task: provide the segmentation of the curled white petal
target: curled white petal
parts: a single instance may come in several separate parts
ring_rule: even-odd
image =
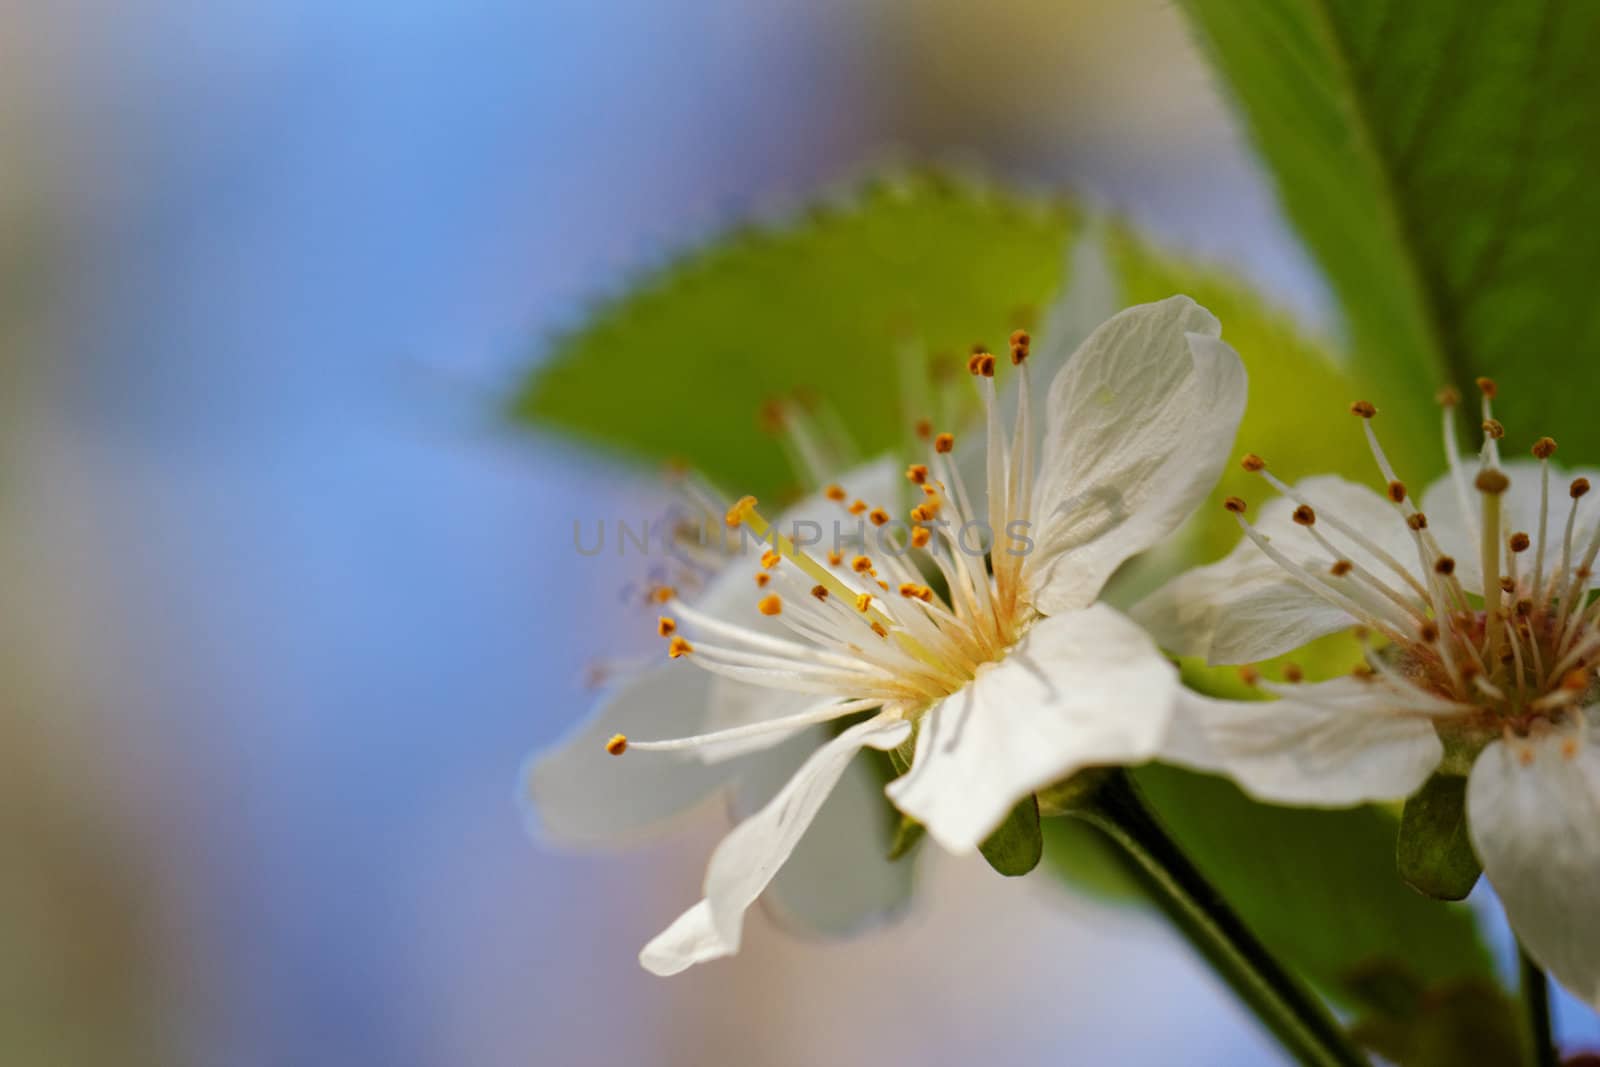
[[[814,752],[778,794],[760,811],[734,829],[714,851],[706,874],[703,899],[643,948],[639,959],[646,969],[658,975],[673,975],[695,964],[737,952],[741,940],[744,915],[788,859],[851,760],[863,746],[890,749],[904,741],[911,727],[903,719],[881,715],[849,728]]]
[[[1017,800],[1090,765],[1140,763],[1158,748],[1178,688],[1175,672],[1139,627],[1104,604],[1041,619],[998,665],[981,669],[975,681],[932,708],[920,723],[914,767],[887,788],[898,808],[922,823],[943,848],[956,853],[970,852],[1001,824]]]
[[[1181,692],[1160,757],[1164,762],[1228,776],[1254,798],[1273,803],[1335,807],[1402,798],[1417,790],[1438,765],[1444,753],[1429,716],[1441,712],[1438,699],[1376,680],[1346,679],[1277,689],[1282,698],[1272,701],[1233,701],[1213,699],[1187,690]]]
[[[1094,331],[1057,375],[1049,390],[1047,426],[1031,519],[1034,547],[1024,567],[1024,583],[1040,612],[1053,614],[1090,604],[1119,564],[1171,534],[1212,489],[1229,454],[1245,403],[1246,375],[1237,354],[1219,339],[1220,328],[1214,316],[1185,296],[1123,310]]]
[[[1467,800],[1472,843],[1518,937],[1536,961],[1579,998],[1600,1009],[1600,908],[1596,907],[1595,892],[1600,883],[1600,729],[1594,722],[1550,731],[1538,737],[1492,742],[1478,758],[1469,777]]]

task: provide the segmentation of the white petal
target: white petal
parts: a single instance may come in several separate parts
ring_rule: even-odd
[[[1175,671],[1138,626],[1103,604],[1041,619],[1001,662],[981,670],[977,679],[927,712],[920,725],[914,768],[889,786],[888,793],[902,811],[920,821],[946,850],[969,853],[1002,822],[1015,803],[1029,793],[1090,765],[1139,763],[1151,756],[1159,745],[1178,688]]]
[[[1270,803],[1336,807],[1407,797],[1427,779],[1442,759],[1443,749],[1427,713],[1438,707],[1423,694],[1400,693],[1381,682],[1344,678],[1329,682],[1278,688],[1283,698],[1273,701],[1224,701],[1183,690],[1159,759],[1190,768],[1229,776],[1248,794]]]
[[[730,769],[706,766],[692,756],[654,754],[636,759],[610,756],[604,743],[615,733],[644,737],[673,736],[696,733],[703,727],[710,675],[680,660],[637,673],[606,695],[596,714],[568,738],[552,748],[533,754],[523,769],[520,792],[535,830],[559,840],[589,843],[623,842],[695,804],[727,780]]]
[[[900,817],[884,798],[884,768],[869,758],[852,761],[789,860],[762,896],[762,905],[782,923],[803,932],[832,937],[852,935],[899,911],[909,899],[915,864],[910,856],[891,863],[886,856]],[[792,777],[808,754],[827,740],[826,731],[814,729],[744,767],[734,791],[735,810],[742,816],[762,806]]]
[[[1119,564],[1171,534],[1212,490],[1231,450],[1245,402],[1246,374],[1237,354],[1220,340],[1217,319],[1187,297],[1174,298],[1126,309],[1095,330],[1051,383],[1039,481],[1032,512],[1034,548],[1024,568],[1024,581],[1037,607],[1047,615],[1089,604]]]
[[[643,967],[658,975],[673,975],[694,964],[738,952],[745,912],[767,886],[793,851],[851,760],[864,745],[885,750],[903,742],[911,727],[903,720],[879,716],[849,728],[817,750],[766,807],[734,829],[713,852],[706,877],[704,901],[689,910],[643,949],[640,957]]]
[[[1435,481],[1425,492],[1421,504],[1440,547],[1457,561],[1456,576],[1470,592],[1481,593],[1481,548],[1472,531],[1482,528],[1481,516],[1462,517],[1459,495],[1448,474]],[[1504,463],[1502,469],[1510,479],[1510,487],[1502,497],[1502,530],[1506,536],[1519,531],[1528,533],[1537,547],[1541,494],[1540,464],[1529,459]],[[1564,471],[1551,467],[1543,574],[1549,576],[1560,568],[1566,522],[1573,502],[1568,489],[1574,477],[1585,476],[1594,484],[1600,485],[1600,471],[1589,469]],[[1580,500],[1572,550],[1575,567],[1600,516],[1600,504],[1590,495]],[[1536,564],[1536,546],[1517,556],[1519,577],[1531,578]],[[1468,472],[1468,507],[1480,508],[1482,496],[1472,487]]]
[[[1492,742],[1479,757],[1469,777],[1467,800],[1472,843],[1517,935],[1535,960],[1579,998],[1600,1009],[1600,913],[1595,894],[1600,884],[1600,724],[1592,722],[1586,727],[1552,731],[1542,738]]]
[[[1160,645],[1180,654],[1204,656],[1211,663],[1246,663],[1287,652],[1315,638],[1355,625],[1356,620],[1294,579],[1247,538],[1243,538],[1224,560],[1185,573],[1138,604],[1131,614],[1149,630]],[[1370,489],[1332,475],[1307,478],[1294,487],[1322,515],[1335,515],[1373,541],[1415,576],[1420,568],[1411,535],[1391,503]],[[1288,497],[1272,497],[1261,509],[1254,528],[1292,560],[1340,588],[1327,572],[1334,561],[1292,517],[1296,504]],[[1404,580],[1376,558],[1321,522],[1317,528],[1348,558],[1396,588],[1405,589]]]

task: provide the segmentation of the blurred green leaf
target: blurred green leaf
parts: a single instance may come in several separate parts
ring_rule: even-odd
[[[1225,780],[1152,764],[1134,772],[1138,783],[1179,842],[1270,950],[1341,1003],[1350,1004],[1353,995],[1344,980],[1360,967],[1402,961],[1427,985],[1460,978],[1494,979],[1490,959],[1479,938],[1472,914],[1463,906],[1427,900],[1404,886],[1394,873],[1394,845],[1397,821],[1391,814],[1373,807],[1331,811],[1267,806],[1254,802]]]
[[[1465,802],[1467,778],[1457,775],[1434,774],[1418,793],[1407,799],[1403,810],[1396,848],[1397,869],[1405,882],[1420,893],[1440,900],[1465,900],[1483,871],[1469,840]]]
[[[1477,5],[1447,0],[1264,0],[1181,0],[1200,38],[1237,100],[1264,158],[1275,173],[1282,203],[1322,266],[1345,311],[1357,363],[1382,383],[1374,401],[1407,417],[1384,422],[1387,439],[1422,446],[1436,430],[1433,420],[1414,418],[1439,384],[1469,386],[1474,375],[1494,375],[1503,386],[1496,410],[1520,448],[1547,431],[1588,460],[1600,455],[1600,423],[1589,417],[1592,402],[1584,389],[1550,387],[1561,380],[1584,381],[1600,337],[1600,303],[1592,299],[1593,279],[1600,274],[1600,186],[1591,179],[1600,164],[1600,80],[1593,76],[1593,56],[1600,51],[1600,5],[1582,0]]]
[[[992,868],[1001,874],[1010,877],[1028,874],[1039,864],[1043,854],[1043,841],[1038,806],[1035,798],[1031,793],[1015,806],[1004,823],[980,844],[980,851]]]
[[[911,340],[932,356],[965,354],[974,341],[1001,347],[1008,330],[1030,319],[1061,284],[1065,245],[1076,224],[1076,212],[1065,201],[1030,198],[925,174],[881,180],[842,205],[820,208],[781,226],[742,229],[678,260],[600,309],[577,331],[557,339],[516,400],[513,414],[645,460],[683,459],[732,491],[766,496],[786,491],[789,469],[776,442],[761,431],[757,416],[764,402],[799,388],[814,389],[837,413],[864,457],[902,442],[907,423],[925,412],[907,411],[907,402],[926,390],[926,378],[910,382],[897,354]]]

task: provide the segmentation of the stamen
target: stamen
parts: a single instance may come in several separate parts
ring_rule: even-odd
[[[921,549],[926,549],[931,539],[931,531],[925,527],[918,527],[912,531],[911,538],[911,544],[915,547]]]
[[[1482,511],[1483,531],[1480,546],[1483,586],[1486,614],[1487,647],[1486,664],[1491,671],[1499,661],[1506,622],[1500,591],[1501,529],[1501,496],[1509,487],[1509,478],[1502,472],[1492,467],[1480,471],[1475,480],[1475,486],[1482,495]],[[1493,394],[1486,389],[1485,398]]]
[[[1541,462],[1541,485],[1537,549],[1532,591],[1533,597],[1541,603],[1546,603],[1543,581],[1544,562],[1547,548],[1547,530],[1549,503],[1549,459],[1557,450],[1557,443],[1548,436],[1539,439],[1533,446],[1533,453]]]
[[[865,614],[869,609],[873,598],[871,594],[863,592],[856,596],[854,602],[857,611]]]
[[[1304,677],[1303,669],[1297,664],[1292,662],[1286,662],[1282,668],[1282,674],[1285,681],[1291,683],[1300,683]]]
[[[767,616],[775,616],[782,613],[782,599],[776,594],[771,594],[758,601],[757,608],[760,613]]]
[[[1350,405],[1349,409],[1351,413],[1361,418],[1370,420],[1377,414],[1377,410],[1375,406],[1369,402],[1364,400],[1358,400]]]
[[[605,748],[608,753],[613,756],[620,756],[624,754],[628,747],[628,739],[624,734],[618,733],[612,736],[605,744]]]
[[[928,479],[928,469],[926,465],[920,464],[913,464],[907,468],[906,475],[908,479],[919,486],[925,485]]]
[[[765,571],[758,571],[754,576],[755,584],[760,588],[764,588],[771,582],[771,574]]]
[[[851,567],[857,574],[865,574],[872,573],[874,569],[871,559],[867,556],[861,555],[853,558],[851,562]]]
[[[917,420],[914,427],[914,432],[919,439],[926,440],[932,436],[932,422],[928,419],[922,418]]]
[[[829,590],[824,586],[819,584],[814,586],[811,590],[811,595],[820,601],[826,601],[829,596]]]
[[[760,566],[764,569],[769,570],[775,566],[781,561],[782,557],[778,552],[772,550],[768,550],[763,552],[760,558]]]
[[[670,637],[676,632],[677,624],[673,618],[666,616],[661,616],[658,620],[658,635],[662,637]]]
[[[1503,439],[1505,435],[1505,429],[1503,424],[1497,419],[1486,419],[1482,424],[1482,430],[1486,436],[1496,441]]]
[[[1407,497],[1407,489],[1403,482],[1396,480],[1391,480],[1388,484],[1387,491],[1390,500],[1397,504],[1403,503]]]
[[[675,659],[693,652],[694,648],[687,640],[680,635],[671,636],[668,649],[669,658]]]
[[[880,507],[872,510],[868,516],[873,525],[881,527],[889,522],[891,517],[889,513],[884,509]]]
[[[846,491],[840,486],[836,484],[832,484],[826,488],[825,493],[827,499],[834,502],[843,502],[847,497]]]
[[[1241,460],[1241,466],[1245,471],[1253,473],[1259,472],[1265,468],[1266,464],[1263,458],[1254,453],[1247,453]]]
[[[951,433],[946,432],[938,434],[935,440],[935,449],[937,453],[943,454],[947,454],[953,451],[954,442],[954,438]]]
[[[736,528],[746,521],[748,515],[756,506],[758,502],[754,496],[747,495],[739,499],[727,512],[725,518],[726,525],[730,528]]]
[[[1237,515],[1243,515],[1247,509],[1247,504],[1242,498],[1235,496],[1229,496],[1224,500],[1223,505],[1226,510]]]

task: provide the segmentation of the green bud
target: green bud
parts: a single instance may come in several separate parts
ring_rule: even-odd
[[[1409,886],[1426,896],[1442,900],[1462,900],[1470,893],[1481,875],[1482,869],[1469,840],[1465,803],[1466,778],[1436,773],[1405,805],[1396,844],[1396,861],[1400,876]]]
[[[1027,874],[1037,866],[1043,856],[1043,838],[1040,825],[1038,802],[1031,793],[1015,806],[1004,823],[979,846],[986,861],[1000,874],[1011,877]]]

